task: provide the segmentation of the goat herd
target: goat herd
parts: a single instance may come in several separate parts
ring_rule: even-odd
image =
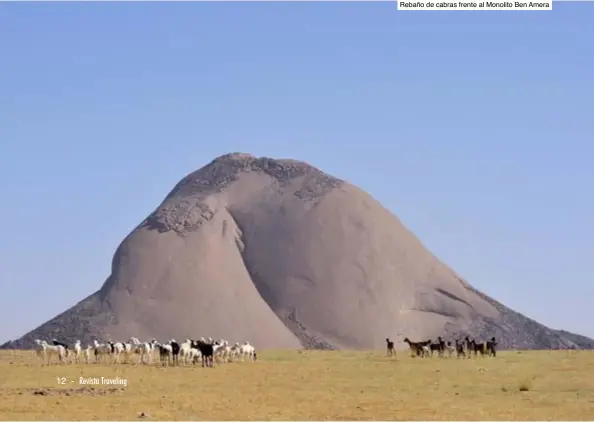
[[[153,339],[149,342],[141,342],[133,336],[128,342],[112,342],[100,343],[96,340],[84,350],[79,339],[71,345],[53,339],[51,344],[44,340],[35,340],[35,345],[37,356],[42,359],[43,363],[49,365],[54,357],[60,363],[138,363],[151,364],[156,356],[162,365],[193,365],[201,361],[203,367],[213,367],[215,361],[219,363],[239,361],[255,361],[257,357],[255,348],[247,341],[242,344],[236,343],[232,346],[225,340],[213,341],[212,338],[196,340],[188,339],[180,344],[173,339],[166,343],[162,344]],[[408,344],[413,357],[432,357],[436,352],[438,357],[452,357],[455,353],[458,358],[469,358],[474,355],[489,356],[495,357],[497,343],[494,337],[485,342],[478,342],[468,337],[461,341],[456,339],[454,343],[438,338],[436,343],[431,340],[419,342],[413,342],[405,337],[404,342]],[[394,342],[387,338],[386,343],[388,357],[395,353]]]
[[[462,341],[456,339],[454,343],[445,341],[439,336],[436,343],[430,340],[419,342],[413,342],[406,338],[403,341],[409,345],[412,357],[432,357],[436,352],[438,357],[452,357],[455,353],[458,358],[464,358],[477,357],[477,355],[495,357],[497,344],[495,336],[485,342],[479,342],[466,336]],[[394,352],[394,343],[388,338],[386,339],[387,347],[387,354],[391,356]]]
[[[231,347],[226,340],[213,341],[212,338],[196,340],[187,339],[184,343],[178,343],[173,339],[163,345],[154,339],[149,342],[141,342],[133,336],[129,342],[115,342],[100,343],[96,340],[84,350],[79,339],[72,346],[54,339],[51,344],[44,340],[35,340],[35,347],[37,355],[44,363],[49,365],[54,357],[59,364],[72,363],[138,363],[151,364],[156,356],[163,365],[192,365],[201,361],[203,366],[213,367],[215,360],[219,363],[248,360],[252,362],[256,360],[257,356],[255,348],[247,341],[242,344],[236,343]]]

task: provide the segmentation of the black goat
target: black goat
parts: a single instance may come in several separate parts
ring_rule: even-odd
[[[388,338],[386,338],[387,356],[392,356],[394,353],[394,342],[392,341]]]
[[[492,337],[491,339],[486,342],[486,351],[488,356],[491,356],[496,357],[496,349],[497,343],[495,337]]]
[[[172,350],[172,360],[174,364],[178,364],[179,362],[180,346],[178,342],[173,339],[172,339],[170,343]]]
[[[202,361],[202,367],[213,367],[213,362],[214,348],[213,344],[208,343],[201,340],[191,340],[191,347],[199,350],[201,355]]]

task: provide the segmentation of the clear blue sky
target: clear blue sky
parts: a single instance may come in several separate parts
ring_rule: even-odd
[[[305,160],[366,190],[394,212],[437,255],[472,284],[511,307],[546,324],[594,336],[593,278],[594,238],[594,3],[555,3],[553,12],[398,12],[394,3],[53,3],[0,3],[0,211],[0,342],[20,336],[98,289],[109,274],[112,255],[121,240],[157,206],[179,179],[222,153],[234,151]]]

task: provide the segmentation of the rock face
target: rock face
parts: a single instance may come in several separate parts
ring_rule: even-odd
[[[592,348],[594,340],[546,328],[477,291],[423,247],[420,241],[391,213],[362,190],[300,161],[267,159],[235,153],[220,157],[181,180],[158,208],[122,241],[113,257],[112,272],[99,291],[7,346],[17,348],[31,347],[35,338],[59,338],[65,341],[103,339],[154,338],[221,337],[234,342],[248,340],[260,348],[341,348],[358,349],[383,347],[386,335],[398,341],[469,335],[483,339],[496,335],[503,348]]]

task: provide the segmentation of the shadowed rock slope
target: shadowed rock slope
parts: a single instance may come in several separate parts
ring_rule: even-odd
[[[420,339],[469,335],[483,339],[495,335],[504,348],[592,348],[593,340],[548,328],[509,309],[473,288],[423,247],[420,241],[391,213],[362,190],[300,161],[259,158],[235,152],[218,158],[180,181],[159,207],[120,244],[114,256],[111,273],[100,290],[43,325],[6,346],[18,348],[31,347],[35,338],[82,339],[84,343],[97,339],[155,338],[162,340],[205,336],[222,337],[233,342],[248,340],[260,348],[382,348],[385,337]]]

